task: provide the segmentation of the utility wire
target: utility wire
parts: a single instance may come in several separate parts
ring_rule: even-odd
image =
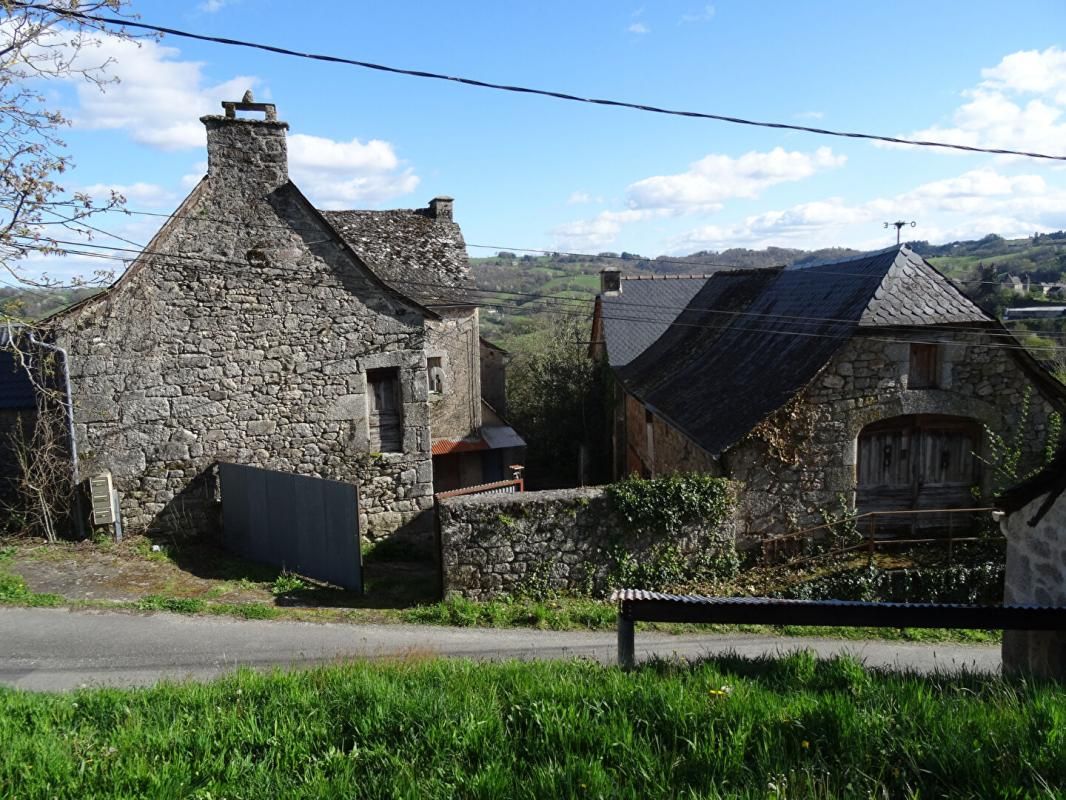
[[[760,121],[718,114],[671,109],[645,104],[608,99],[585,97],[556,91],[497,83],[427,71],[402,68],[330,55],[303,52],[283,47],[223,37],[211,36],[158,25],[111,17],[105,17],[33,4],[15,3],[15,7],[58,13],[66,17],[122,27],[142,29],[173,36],[231,46],[255,49],[282,55],[331,63],[342,64],[382,72],[426,79],[446,81],[463,85],[516,93],[673,116],[711,120],[747,126],[804,132],[818,135],[887,142],[897,144],[948,149],[979,153],[1020,156],[1029,158],[1066,161],[1066,156],[1008,149],[988,148],[943,142],[919,140],[856,132],[850,132],[784,123]]]
[[[717,270],[744,270],[786,268],[788,264],[773,264],[760,266],[687,260],[682,258],[654,257],[628,257],[611,253],[585,253],[547,249],[499,245],[479,244],[464,242],[466,247],[509,252],[537,253],[544,255],[556,255],[591,260],[612,260],[626,262],[645,262],[651,264],[678,264],[695,269],[706,268]],[[184,214],[157,212],[124,208],[116,209],[116,213],[172,219],[191,220],[199,222],[212,222],[233,227],[275,229],[290,231],[321,233],[321,228],[315,227],[225,219],[197,214]],[[676,280],[688,277],[707,277],[699,272],[684,274],[668,274],[636,278],[625,276],[627,280]],[[952,283],[970,285],[1002,285],[1002,281],[973,279],[964,280],[948,278]],[[864,277],[852,273],[832,272],[820,270],[820,274],[841,277]],[[132,244],[137,244],[115,234],[108,234],[119,240]],[[803,269],[816,265],[804,263],[795,268]],[[848,258],[860,259],[862,255]],[[92,229],[101,232],[99,228]]]
[[[665,324],[667,328],[676,327],[709,330],[729,330],[735,332],[752,333],[813,338],[840,338],[832,334],[799,330],[742,327],[734,324],[748,316],[758,318],[757,314],[747,315],[743,312],[719,312],[729,314],[732,318],[719,325],[700,323],[683,322],[676,318],[672,320],[654,320],[642,317],[611,313],[605,315],[605,319],[643,324]],[[993,341],[989,343],[963,342],[935,338],[931,339],[907,339],[882,336],[868,336],[871,340],[889,343],[919,343],[955,346],[978,346],[990,349],[1056,353],[1061,349],[1055,346],[1025,347],[1009,333],[960,329],[958,331],[976,335],[998,336],[1011,339],[1011,343]],[[149,253],[148,259],[176,262],[185,268],[191,266],[186,259],[201,263],[231,264],[247,268],[247,263],[222,259],[206,259],[181,254]],[[548,305],[543,311],[589,320],[589,312],[565,305],[554,307]],[[478,305],[509,310],[528,310],[526,306],[500,299],[496,302],[478,301]],[[130,261],[119,256],[87,251],[70,251],[75,254],[124,262]],[[857,326],[857,320],[837,320],[836,324]],[[542,296],[541,301],[577,299]],[[455,292],[456,287],[439,284],[435,285]],[[793,324],[816,324],[812,321]],[[756,325],[760,320],[750,319]],[[219,275],[212,271],[207,275]]]
[[[576,304],[585,308],[591,298],[572,297],[514,290],[458,286],[438,282],[403,280],[384,280],[389,285],[418,288],[444,290],[450,293],[461,292],[471,295],[503,295],[507,299],[517,303],[513,298],[520,297],[565,304]],[[231,259],[205,258],[197,255],[151,251],[136,243],[138,250],[88,242],[80,242],[52,239],[53,244],[80,247],[87,247],[114,252],[125,252],[141,256],[187,260],[196,265],[204,263],[215,263],[247,268],[246,262]],[[684,311],[734,316],[741,312],[692,305],[680,306],[634,302],[623,297],[612,300],[612,305],[624,306],[630,309],[650,309],[676,315]],[[827,323],[850,324],[853,320],[838,318],[802,315],[788,315],[753,312],[743,312],[746,317],[781,320],[800,325],[817,325]],[[987,331],[979,331],[967,326],[951,325],[940,325],[938,330],[955,332],[973,336],[989,335]],[[850,273],[822,273],[873,280],[873,276]],[[101,255],[83,251],[65,249],[69,254],[90,256]],[[664,320],[645,317],[642,321],[649,324],[660,324]],[[1066,337],[1066,333],[1046,332],[1050,338]],[[134,259],[115,257],[117,261],[127,262]],[[475,303],[484,303],[484,298],[479,298]]]

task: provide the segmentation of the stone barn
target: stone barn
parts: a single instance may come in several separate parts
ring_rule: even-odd
[[[229,462],[358,483],[361,534],[372,539],[396,533],[429,534],[432,528],[434,442],[482,436],[477,308],[469,299],[465,246],[448,198],[438,198],[422,209],[378,212],[321,212],[313,206],[287,175],[286,123],[278,120],[273,104],[223,102],[224,114],[206,116],[208,172],[124,274],[110,288],[43,321],[35,334],[67,353],[56,365],[69,375],[74,416],[74,443],[82,478],[109,471],[119,493],[125,529],[213,530],[219,522],[214,465]],[[12,385],[10,370],[0,376],[0,399],[23,396]]]
[[[1023,464],[1037,464],[1066,404],[1066,390],[1001,324],[989,318],[940,273],[904,245],[856,259],[802,267],[724,270],[703,276],[625,276],[606,270],[594,314],[591,354],[608,365],[613,387],[612,451],[614,476],[696,470],[733,478],[742,484],[740,532],[754,538],[820,525],[828,515],[855,508],[858,512],[973,507],[991,488],[989,431],[1023,440]]]

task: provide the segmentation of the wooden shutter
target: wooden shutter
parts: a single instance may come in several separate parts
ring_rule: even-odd
[[[402,402],[400,392],[398,369],[394,368],[367,370],[367,381],[369,412],[370,446],[372,451],[381,452],[402,452],[403,437],[402,422]]]

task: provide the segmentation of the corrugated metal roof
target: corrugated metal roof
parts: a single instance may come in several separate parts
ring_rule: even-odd
[[[457,440],[449,439],[437,439],[432,442],[432,454],[436,456],[485,450],[489,449],[488,443],[480,437],[472,437]]]
[[[504,425],[498,426],[492,426],[486,425],[481,428],[482,436],[490,449],[500,449],[522,447],[526,447],[526,442],[512,427]]]
[[[858,609],[872,607],[906,609],[1009,609],[1013,608],[1038,611],[1049,610],[1064,611],[1062,608],[1042,606],[976,605],[953,603],[893,603],[841,600],[809,600],[755,597],[716,597],[697,595],[678,595],[645,590],[624,588],[613,591],[610,602],[639,602],[643,601],[675,603],[687,605],[740,606],[833,606]]]

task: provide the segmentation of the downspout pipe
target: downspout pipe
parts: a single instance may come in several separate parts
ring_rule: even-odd
[[[76,528],[80,538],[85,538],[84,522],[82,515],[80,488],[80,473],[77,446],[76,440],[72,391],[69,368],[69,355],[65,349],[57,345],[42,341],[36,338],[32,329],[28,329],[28,340],[33,344],[56,353],[60,356],[61,360],[64,385],[65,407],[72,465],[72,475],[75,498],[76,516]],[[7,330],[6,343],[14,342],[14,335],[11,324],[8,323]]]

